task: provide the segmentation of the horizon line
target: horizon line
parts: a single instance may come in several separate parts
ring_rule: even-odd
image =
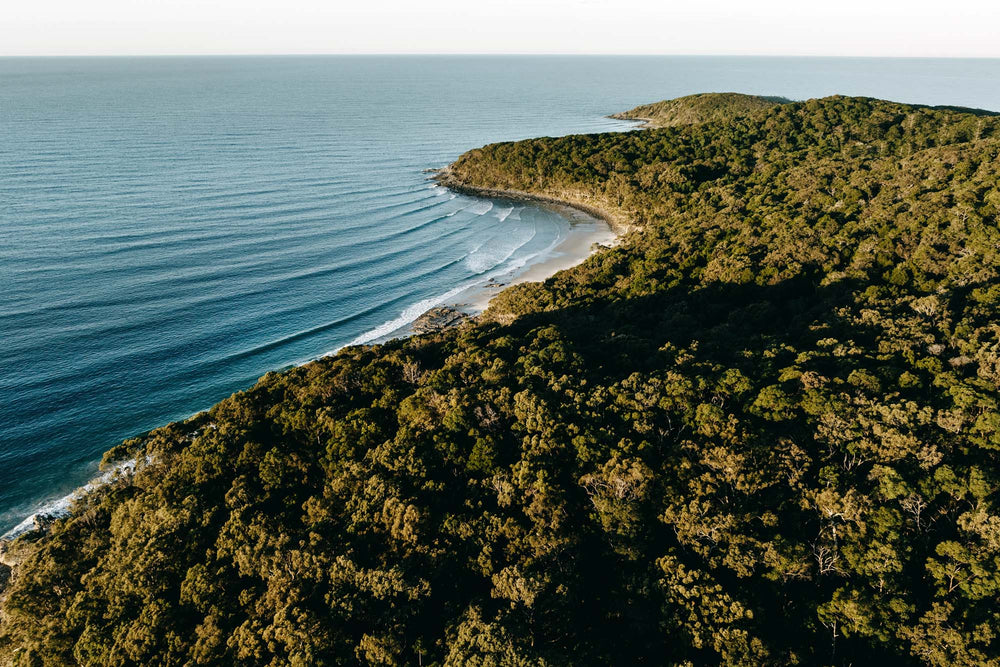
[[[0,58],[145,58],[218,57],[665,57],[688,58],[790,58],[835,59],[934,60],[1000,60],[1000,55],[987,56],[979,55],[875,55],[853,54],[846,55],[818,54],[705,53],[651,53],[647,52],[629,53],[539,52],[308,52],[241,52],[235,53],[194,52],[190,53],[101,53],[87,54],[65,53],[30,54],[0,54]]]

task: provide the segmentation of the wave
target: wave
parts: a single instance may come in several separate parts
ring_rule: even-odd
[[[376,219],[381,220],[417,213],[438,207],[450,200],[442,200],[437,194],[396,203],[378,206],[366,206],[366,213],[387,213],[389,216],[380,216]],[[425,202],[431,202],[420,206],[413,206]],[[402,211],[397,210],[412,207]]]
[[[499,257],[495,255],[484,260],[483,269],[474,272],[480,274],[477,278],[465,282],[441,294],[417,302],[403,310],[400,315],[360,335],[346,345],[335,349],[323,356],[330,356],[347,347],[374,342],[412,323],[425,312],[478,285],[484,284],[491,279],[517,270],[536,257],[552,250],[560,239],[558,239],[547,248],[518,259],[499,270],[486,275],[482,274],[503,264],[519,250],[535,238],[538,230],[533,228],[529,236]],[[469,257],[464,258],[468,266]],[[457,262],[448,262],[449,266]]]
[[[504,271],[509,274],[512,274],[525,266],[537,257],[546,256],[552,253],[565,238],[564,234],[559,233],[553,241],[545,248],[535,252],[523,256],[513,261]]]
[[[466,208],[470,211],[470,212],[478,216],[484,215],[494,208],[493,202],[487,201],[485,202],[478,202]]]
[[[525,239],[523,234],[506,234],[489,240],[472,251],[465,259],[465,265],[467,269],[476,274],[481,274],[502,264],[512,257],[515,253],[533,240],[537,234],[537,228],[533,227]],[[508,245],[513,240],[513,246]]]
[[[323,324],[306,329],[295,333],[251,348],[237,351],[201,365],[222,365],[257,355],[314,335],[319,334],[356,320],[399,301],[402,297],[382,303],[378,303],[365,309]]]
[[[500,222],[504,222],[514,211],[514,207],[512,206],[506,209],[502,209],[497,213],[497,217]]]
[[[436,296],[422,300],[404,309],[399,316],[380,325],[362,334],[346,345],[330,352],[326,356],[335,354],[345,347],[369,343],[388,335],[410,324],[428,310],[472,287],[476,283],[467,283],[456,287]]]
[[[383,338],[409,325],[427,311],[470,289],[487,284],[490,280],[513,274],[536,258],[551,253],[565,237],[560,233],[546,248],[525,255],[507,263],[516,253],[535,238],[538,232],[537,227],[533,227],[527,237],[510,248],[491,253],[485,252],[476,257],[476,253],[489,244],[493,239],[484,242],[472,250],[464,259],[466,266],[478,274],[476,278],[459,285],[441,294],[417,302],[407,307],[396,317],[360,335],[346,345],[337,348],[322,356],[332,356],[346,347],[371,343]]]

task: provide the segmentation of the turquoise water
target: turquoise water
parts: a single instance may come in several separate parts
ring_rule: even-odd
[[[215,58],[92,58],[0,59],[0,531],[91,478],[101,453],[124,438],[203,409],[270,370],[313,359],[338,347],[383,336],[465,285],[502,275],[545,254],[566,232],[567,222],[551,211],[516,203],[459,197],[428,182],[424,170],[445,165],[467,149],[492,141],[626,128],[605,115],[642,103],[697,92],[730,90],[802,98],[837,93],[877,96],[903,101],[1000,109],[1000,61],[730,58],[428,57],[223,57]]]

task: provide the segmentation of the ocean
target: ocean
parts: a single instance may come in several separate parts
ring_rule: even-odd
[[[314,359],[347,344],[372,341],[398,330],[426,309],[454,298],[465,287],[507,277],[551,252],[570,224],[553,210],[516,202],[459,196],[428,181],[428,170],[446,165],[464,151],[486,143],[547,135],[630,130],[633,126],[606,116],[639,104],[697,92],[734,91],[802,99],[836,93],[1000,110],[1000,60],[683,57],[404,57],[266,57],[0,58],[0,533],[93,478],[101,453],[128,437],[204,409],[267,372]]]

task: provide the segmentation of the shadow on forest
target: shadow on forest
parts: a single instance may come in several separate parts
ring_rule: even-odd
[[[589,300],[586,304],[525,315],[501,330],[518,338],[540,327],[555,326],[571,344],[573,352],[581,356],[587,373],[598,382],[614,382],[633,373],[662,369],[664,358],[658,351],[667,343],[681,348],[698,341],[698,360],[738,368],[749,363],[760,363],[762,349],[783,348],[783,359],[794,358],[796,351],[816,348],[816,341],[825,338],[850,339],[863,348],[872,350],[876,329],[842,321],[839,309],[854,305],[856,292],[868,285],[848,279],[822,285],[823,273],[816,267],[809,267],[798,276],[772,285],[717,283],[697,287],[681,286],[640,298],[624,299],[611,296]],[[821,637],[813,633],[812,611],[796,602],[813,598],[816,581],[790,581],[775,590],[759,584],[749,596],[766,617],[786,619],[784,624],[765,625],[757,631],[785,633],[792,626],[806,645]],[[648,626],[648,618],[658,618],[657,612],[635,602],[616,619],[615,633],[630,639],[626,644],[649,648],[643,642],[658,630]],[[885,665],[910,664],[862,640],[840,640],[835,661],[848,665],[853,657],[876,658]],[[595,600],[614,598],[625,574],[602,571],[605,561],[590,562],[587,579]],[[752,583],[718,571],[715,576],[733,590],[746,590]],[[650,553],[663,553],[672,539],[666,531],[657,537],[665,544],[644,547]],[[597,541],[581,553],[602,553],[603,543]],[[641,663],[642,652],[638,647],[630,659]],[[825,649],[800,645],[802,651],[816,650],[819,656]],[[630,576],[642,578],[642,566]],[[657,525],[656,518],[647,518],[647,525]],[[788,640],[771,635],[776,644]]]
[[[713,283],[706,286],[681,286],[641,298],[623,299],[611,297],[589,299],[586,304],[524,315],[509,326],[511,334],[522,335],[537,327],[555,325],[574,345],[574,351],[582,355],[590,368],[619,373],[647,370],[657,362],[657,351],[668,343],[681,348],[698,341],[699,358],[717,363],[738,365],[745,351],[758,352],[765,348],[785,345],[798,349],[806,342],[811,346],[819,338],[846,336],[859,343],[874,338],[874,330],[841,324],[837,310],[853,303],[855,291],[863,286],[859,281],[847,279],[821,286],[822,275],[818,268],[809,268],[798,276],[772,285]]]

